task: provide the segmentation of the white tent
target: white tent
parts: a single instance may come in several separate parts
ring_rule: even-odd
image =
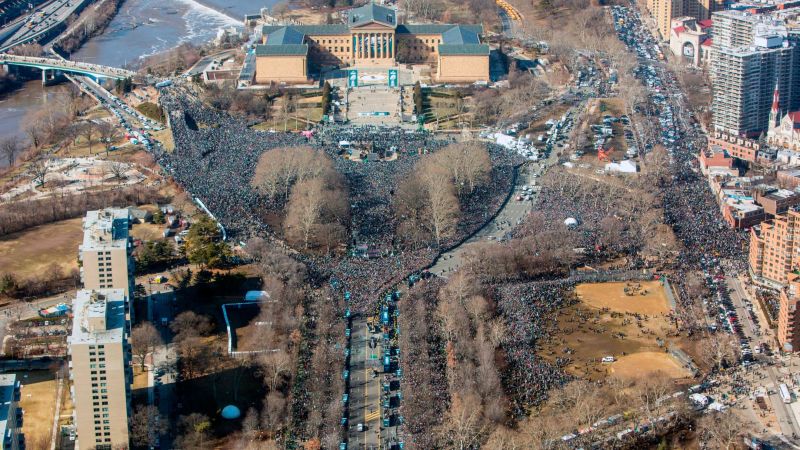
[[[578,221],[574,218],[570,217],[564,220],[564,225],[571,228],[574,227],[576,227],[578,225]]]
[[[638,172],[638,166],[634,161],[630,160],[624,160],[618,163],[613,162],[605,164],[605,172],[634,173]]]
[[[495,133],[495,139],[497,144],[509,149],[516,148],[516,140],[514,137],[510,136],[500,133]]]

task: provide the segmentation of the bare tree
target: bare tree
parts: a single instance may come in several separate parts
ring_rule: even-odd
[[[100,122],[97,126],[97,131],[101,140],[107,155],[113,145],[114,141],[117,137],[117,132],[116,127],[111,124],[107,122]]]
[[[26,120],[26,124],[24,127],[24,131],[28,136],[33,146],[37,148],[41,145],[44,138],[44,133],[42,128],[40,124],[35,122],[27,122]]]
[[[97,135],[97,126],[94,122],[90,121],[86,121],[79,129],[81,137],[84,138],[88,146],[88,150],[90,155],[92,154],[92,147],[94,140]]]
[[[290,232],[295,230],[302,236],[303,248],[308,249],[309,245],[309,238],[314,228],[321,217],[323,208],[323,200],[322,196],[323,184],[321,180],[317,179],[311,179],[298,184],[294,188],[291,196],[289,202],[286,224]]]
[[[468,397],[463,400],[453,401],[445,422],[446,434],[453,447],[462,450],[466,449],[477,448],[480,444],[480,438],[485,433],[488,428],[482,418],[480,413],[481,409],[480,401],[474,397]]]
[[[297,183],[332,173],[332,161],[323,153],[306,146],[288,147],[274,149],[262,154],[256,167],[254,175],[250,184],[271,200],[287,199],[293,186]]]
[[[738,356],[738,348],[736,340],[733,336],[720,333],[708,337],[701,341],[700,346],[700,351],[704,359],[710,363],[713,371],[723,368],[727,364],[734,364]]]
[[[484,145],[475,141],[463,143],[454,143],[437,152],[433,156],[436,164],[446,168],[450,175],[451,180],[459,196],[472,193],[477,186],[488,181],[491,168],[491,161]]]
[[[254,408],[252,407],[248,409],[242,422],[242,432],[245,436],[252,437],[258,433],[259,429],[259,412]]]
[[[13,166],[23,147],[20,139],[16,136],[11,136],[7,137],[0,140],[0,153],[6,158],[8,166]]]
[[[49,160],[44,156],[40,156],[31,162],[28,167],[28,173],[33,179],[34,183],[38,186],[44,186],[46,176],[50,170]]]
[[[712,413],[704,415],[697,421],[697,430],[699,439],[706,448],[724,450],[731,450],[739,448],[743,436],[752,424],[747,423],[732,411],[724,412]]]
[[[282,424],[286,423],[286,414],[287,400],[280,391],[270,391],[264,401],[264,406],[261,413],[261,424],[263,429],[273,432]]]
[[[117,161],[112,161],[107,167],[109,172],[113,175],[113,178],[117,180],[122,181],[126,179],[126,173],[128,168],[127,164]]]
[[[138,405],[130,419],[130,437],[134,448],[150,448],[155,446],[160,435],[166,433],[168,428],[166,420],[160,420],[158,408],[152,405]]]
[[[158,346],[164,345],[159,332],[153,324],[149,322],[144,322],[131,329],[132,353],[134,358],[139,360],[142,372],[144,370],[146,357],[154,352]]]
[[[206,316],[198,314],[192,311],[184,311],[176,316],[172,321],[169,326],[172,331],[175,335],[174,339],[176,342],[188,338],[208,335],[213,329],[210,319]]]
[[[178,423],[181,433],[176,441],[176,447],[181,448],[186,448],[205,449],[210,447],[211,429],[211,421],[207,416],[197,413],[193,413],[186,416],[179,416]]]
[[[284,351],[279,350],[277,351],[271,351],[262,354],[256,359],[262,368],[265,384],[269,387],[270,391],[275,391],[279,385],[283,376],[290,373],[292,365],[292,358]]]
[[[288,3],[283,1],[277,3],[272,7],[271,12],[274,16],[277,16],[280,20],[284,20],[286,16],[290,10]]]
[[[455,232],[459,214],[459,204],[452,184],[441,182],[443,174],[441,169],[437,167],[432,167],[421,174],[422,184],[426,194],[427,218],[427,224],[431,231],[437,244],[440,245],[443,240],[449,238]]]

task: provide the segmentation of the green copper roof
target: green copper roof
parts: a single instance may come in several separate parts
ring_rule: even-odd
[[[305,35],[349,35],[350,32],[348,27],[343,24],[332,24],[328,25],[322,24],[324,25],[294,25],[288,26],[296,31]],[[262,27],[262,34],[267,35],[281,28],[287,28],[284,26],[267,25]]]
[[[481,44],[477,33],[462,26],[455,26],[442,33],[442,43],[448,45],[478,44]]]
[[[484,44],[442,44],[438,46],[439,55],[489,55],[490,51],[488,45]]]
[[[374,22],[380,23],[389,26],[393,28],[397,26],[396,15],[396,10],[372,3],[367,4],[350,10],[348,16],[348,26],[355,27]]]
[[[255,52],[256,56],[298,56],[307,55],[308,51],[308,45],[304,44],[284,44],[282,45],[256,45]]]
[[[434,24],[403,24],[397,26],[396,32],[399,34],[441,34],[455,27],[459,27],[465,30],[473,32],[477,34],[482,34],[483,30],[481,25],[472,25]]]
[[[281,45],[294,44],[296,45],[303,44],[304,38],[304,34],[291,27],[281,27],[267,35],[266,45]]]

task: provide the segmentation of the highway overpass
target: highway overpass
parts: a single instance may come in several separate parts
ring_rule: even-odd
[[[135,79],[140,77],[136,72],[123,69],[95,64],[67,60],[54,58],[19,56],[18,55],[0,54],[0,64],[8,66],[14,66],[36,68],[43,71],[43,80],[45,80],[47,71],[57,71],[81,75],[91,76],[96,79],[106,78],[115,79],[123,79],[128,78]]]

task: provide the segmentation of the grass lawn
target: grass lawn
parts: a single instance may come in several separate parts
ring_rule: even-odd
[[[146,223],[142,224],[135,224],[131,232],[131,236],[135,239],[140,239],[144,241],[160,240],[163,239],[163,231],[166,225],[161,225]]]
[[[177,394],[183,404],[178,414],[202,413],[212,419],[212,425],[215,436],[226,436],[240,429],[240,420],[229,421],[221,419],[220,412],[226,405],[235,404],[242,412],[242,416],[251,407],[261,409],[266,392],[261,379],[255,368],[242,368],[225,370],[216,374],[183,381],[177,384]]]
[[[3,272],[12,272],[23,278],[28,278],[40,274],[51,264],[57,264],[67,271],[77,267],[78,246],[82,240],[82,218],[75,218],[39,226],[0,238],[0,266]]]
[[[55,412],[57,391],[57,383],[54,373],[49,371],[32,371],[28,372],[18,372],[18,379],[22,382],[21,397],[19,405],[24,411],[22,432],[26,435],[27,448],[34,449],[49,449],[53,420]],[[65,386],[64,391],[68,391]]]
[[[151,131],[151,135],[157,140],[162,143],[163,146],[166,151],[171,152],[174,150],[175,146],[171,131],[169,128],[165,128],[159,131]]]
[[[137,363],[134,365],[133,370],[134,377],[132,386],[132,390],[143,389],[148,387],[148,371],[142,371],[137,358]]]
[[[106,108],[98,107],[88,112],[85,116],[88,119],[93,119],[91,120],[107,118],[111,116],[111,114]]]

